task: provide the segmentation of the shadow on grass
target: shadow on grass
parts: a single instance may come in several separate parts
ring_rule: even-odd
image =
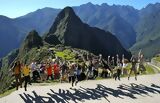
[[[51,92],[47,93],[48,96],[41,96],[34,91],[32,91],[33,95],[31,96],[30,94],[22,93],[24,94],[19,94],[20,96],[24,101],[24,102],[29,103],[35,102],[36,103],[43,103],[47,102],[52,103],[70,103],[70,101],[74,102],[75,103],[81,102],[85,102],[85,100],[100,100],[103,98],[107,101],[105,102],[109,102],[111,101],[107,99],[107,97],[112,96],[114,96],[116,98],[124,99],[124,97],[128,97],[132,99],[137,99],[136,95],[145,96],[151,96],[151,94],[160,94],[160,86],[153,84],[149,87],[142,84],[138,84],[132,83],[129,85],[123,84],[118,86],[117,89],[110,88],[105,86],[101,84],[97,84],[97,87],[95,88],[88,88],[80,87],[79,89],[71,88],[68,90],[59,89],[58,92],[53,91],[55,90],[50,89]]]

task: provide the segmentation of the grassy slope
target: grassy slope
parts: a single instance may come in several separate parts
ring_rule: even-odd
[[[160,43],[160,36],[159,38],[151,40],[146,41],[142,40],[141,42],[138,42],[131,48],[130,49],[133,54],[139,52],[139,50],[143,50],[142,51],[144,54],[146,58],[151,58],[157,54],[159,54],[160,52],[160,45],[159,47]]]
[[[71,50],[69,50],[65,49],[67,50],[56,52],[56,54],[55,55],[64,59],[69,60],[73,60],[74,62],[75,58],[74,60],[75,55],[72,51],[71,53]]]
[[[159,62],[160,62],[160,56],[158,57],[154,57],[155,60]]]
[[[144,64],[144,65],[146,69],[146,73],[142,73],[145,74],[155,74],[155,73],[151,66],[150,66],[146,64]],[[130,63],[127,67],[128,71],[131,67],[131,64]],[[132,74],[133,74],[133,73],[132,72]]]

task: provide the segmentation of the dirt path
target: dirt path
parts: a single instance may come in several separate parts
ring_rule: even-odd
[[[114,81],[114,79],[96,80],[92,80],[80,82],[76,87],[71,88],[71,84],[65,83],[46,86],[30,86],[26,92],[25,93],[24,88],[19,89],[19,90],[14,92],[7,96],[2,98],[0,98],[0,103],[25,103],[23,102],[30,103],[42,103],[46,102],[53,103],[159,103],[160,99],[160,74],[157,74],[153,75],[148,75],[138,76],[138,80],[136,82],[132,76],[128,82],[128,78],[122,78],[121,81]]]

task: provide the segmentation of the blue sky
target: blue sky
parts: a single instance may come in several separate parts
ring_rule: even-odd
[[[46,7],[59,8],[64,8],[66,6],[78,6],[85,3],[90,2],[94,4],[99,4],[106,3],[110,5],[116,4],[121,5],[128,5],[132,6],[137,9],[140,9],[144,7],[150,3],[153,3],[160,2],[160,0],[0,0],[0,15],[4,15],[9,17],[12,18],[13,18],[24,15],[28,13],[36,10],[39,9]]]

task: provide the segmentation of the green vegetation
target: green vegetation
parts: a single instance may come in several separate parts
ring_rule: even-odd
[[[155,74],[155,73],[151,66],[147,65],[145,65],[146,69],[146,73],[149,74]]]
[[[8,90],[1,94],[0,93],[0,98],[4,97],[10,94],[15,91],[17,90],[15,88],[13,89]]]
[[[144,73],[141,74],[155,74],[155,73],[152,67],[146,64],[144,64],[145,68],[146,68],[146,72]],[[129,63],[127,67],[126,68],[126,69],[128,72],[129,73],[131,67],[131,63]],[[133,71],[132,74],[133,76]]]
[[[154,57],[155,60],[159,62],[160,62],[160,56],[156,57]]]
[[[12,72],[10,69],[11,69],[11,65],[9,64],[12,64],[13,60],[14,61],[18,54],[18,50],[14,50],[7,55],[7,56],[2,59],[2,66],[0,70],[0,94],[4,93],[5,91],[9,89],[12,82],[13,81]]]
[[[21,61],[23,62],[27,62],[25,63],[30,64],[33,60],[36,61],[45,61],[46,60],[51,56],[53,55],[49,54],[48,48],[44,47],[43,47],[39,49],[38,48],[34,48],[32,49],[27,53],[22,56],[21,57]]]
[[[133,45],[131,49],[130,47],[130,49],[132,53],[132,54],[136,54],[140,51],[138,50],[142,50],[143,55],[144,53],[145,58],[149,58],[150,59],[154,56],[159,53],[160,49],[159,47],[160,43],[160,37],[156,39],[145,40],[147,41],[144,40],[140,41],[135,44],[134,43],[134,47]]]
[[[66,60],[75,61],[75,53],[71,52],[72,51],[68,49],[64,49],[66,50],[60,52],[56,52],[56,54],[55,55],[62,58],[62,59]]]
[[[43,62],[44,60],[44,62],[50,58],[53,59],[55,59],[55,55],[56,56],[64,60],[71,61],[79,62],[81,60],[75,59],[75,57],[76,55],[81,53],[90,53],[87,51],[78,49],[63,47],[63,50],[58,50],[62,47],[56,48],[57,47],[53,48],[42,47],[40,48],[32,48],[28,53],[24,54],[22,54],[24,55],[20,57],[22,58],[20,58],[22,62],[27,63],[28,63],[28,64],[32,62],[33,60],[39,62]],[[72,52],[75,51],[77,52]]]

